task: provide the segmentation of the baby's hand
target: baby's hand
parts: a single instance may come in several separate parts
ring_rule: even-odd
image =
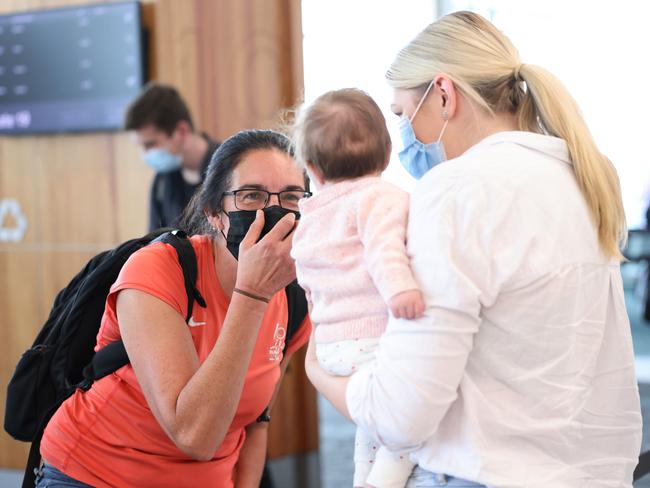
[[[424,303],[420,290],[415,289],[405,291],[391,297],[388,304],[391,312],[394,317],[399,318],[413,319],[422,316],[424,309]]]

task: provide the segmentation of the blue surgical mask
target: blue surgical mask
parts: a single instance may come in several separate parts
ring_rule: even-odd
[[[446,119],[437,142],[425,144],[418,140],[414,132],[412,125],[412,121],[420,108],[433,85],[432,81],[419,102],[413,114],[410,118],[403,117],[400,122],[400,131],[404,147],[399,153],[399,158],[403,166],[414,178],[419,179],[433,167],[447,160],[443,143],[441,140],[448,123]]]
[[[143,156],[144,161],[153,169],[158,173],[167,173],[181,168],[182,163],[182,159],[179,155],[173,154],[164,149],[158,148],[153,148],[146,151]]]

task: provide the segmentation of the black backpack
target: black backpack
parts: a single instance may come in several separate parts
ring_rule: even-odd
[[[127,241],[115,248],[95,255],[56,297],[49,316],[31,347],[22,356],[8,385],[4,424],[5,430],[15,439],[32,443],[22,486],[34,486],[35,470],[40,463],[40,442],[47,423],[60,405],[78,388],[86,390],[97,380],[128,364],[129,360],[122,341],[114,342],[94,353],[96,338],[110,288],[117,278],[122,267],[132,253],[153,242],[166,242],[175,248],[183,273],[188,300],[186,321],[190,320],[195,300],[202,308],[207,305],[196,287],[197,269],[196,257],[192,245],[181,230],[159,229],[142,237]],[[288,302],[288,319],[284,353],[291,338],[307,315],[307,304],[303,290],[294,282],[285,288]]]

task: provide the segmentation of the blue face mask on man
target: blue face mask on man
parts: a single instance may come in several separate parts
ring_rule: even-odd
[[[146,151],[143,156],[144,161],[155,171],[158,173],[167,173],[181,168],[182,162],[181,156],[172,153],[164,149],[158,148],[153,148]]]
[[[412,122],[422,105],[433,85],[434,81],[432,81],[420,100],[414,112],[410,118],[403,117],[400,122],[400,131],[404,147],[399,153],[399,158],[403,166],[414,178],[419,179],[433,167],[447,160],[444,146],[441,140],[448,123],[447,111],[442,113],[445,121],[439,137],[437,141],[429,144],[425,144],[418,140],[415,134],[412,126]]]

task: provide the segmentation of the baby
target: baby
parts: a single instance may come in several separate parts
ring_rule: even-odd
[[[300,112],[294,128],[297,159],[306,169],[317,191],[313,197],[300,202],[301,219],[293,239],[292,255],[295,260],[299,284],[305,289],[315,330],[316,352],[320,365],[332,375],[347,376],[372,361],[381,336],[386,328],[389,310],[396,317],[412,319],[422,315],[424,308],[422,297],[411,271],[405,245],[409,198],[407,193],[379,177],[390,161],[391,143],[384,117],[376,103],[365,93],[356,89],[344,89],[326,93]],[[354,459],[355,463],[354,486],[404,487],[413,467],[407,455],[390,452],[357,428]]]

